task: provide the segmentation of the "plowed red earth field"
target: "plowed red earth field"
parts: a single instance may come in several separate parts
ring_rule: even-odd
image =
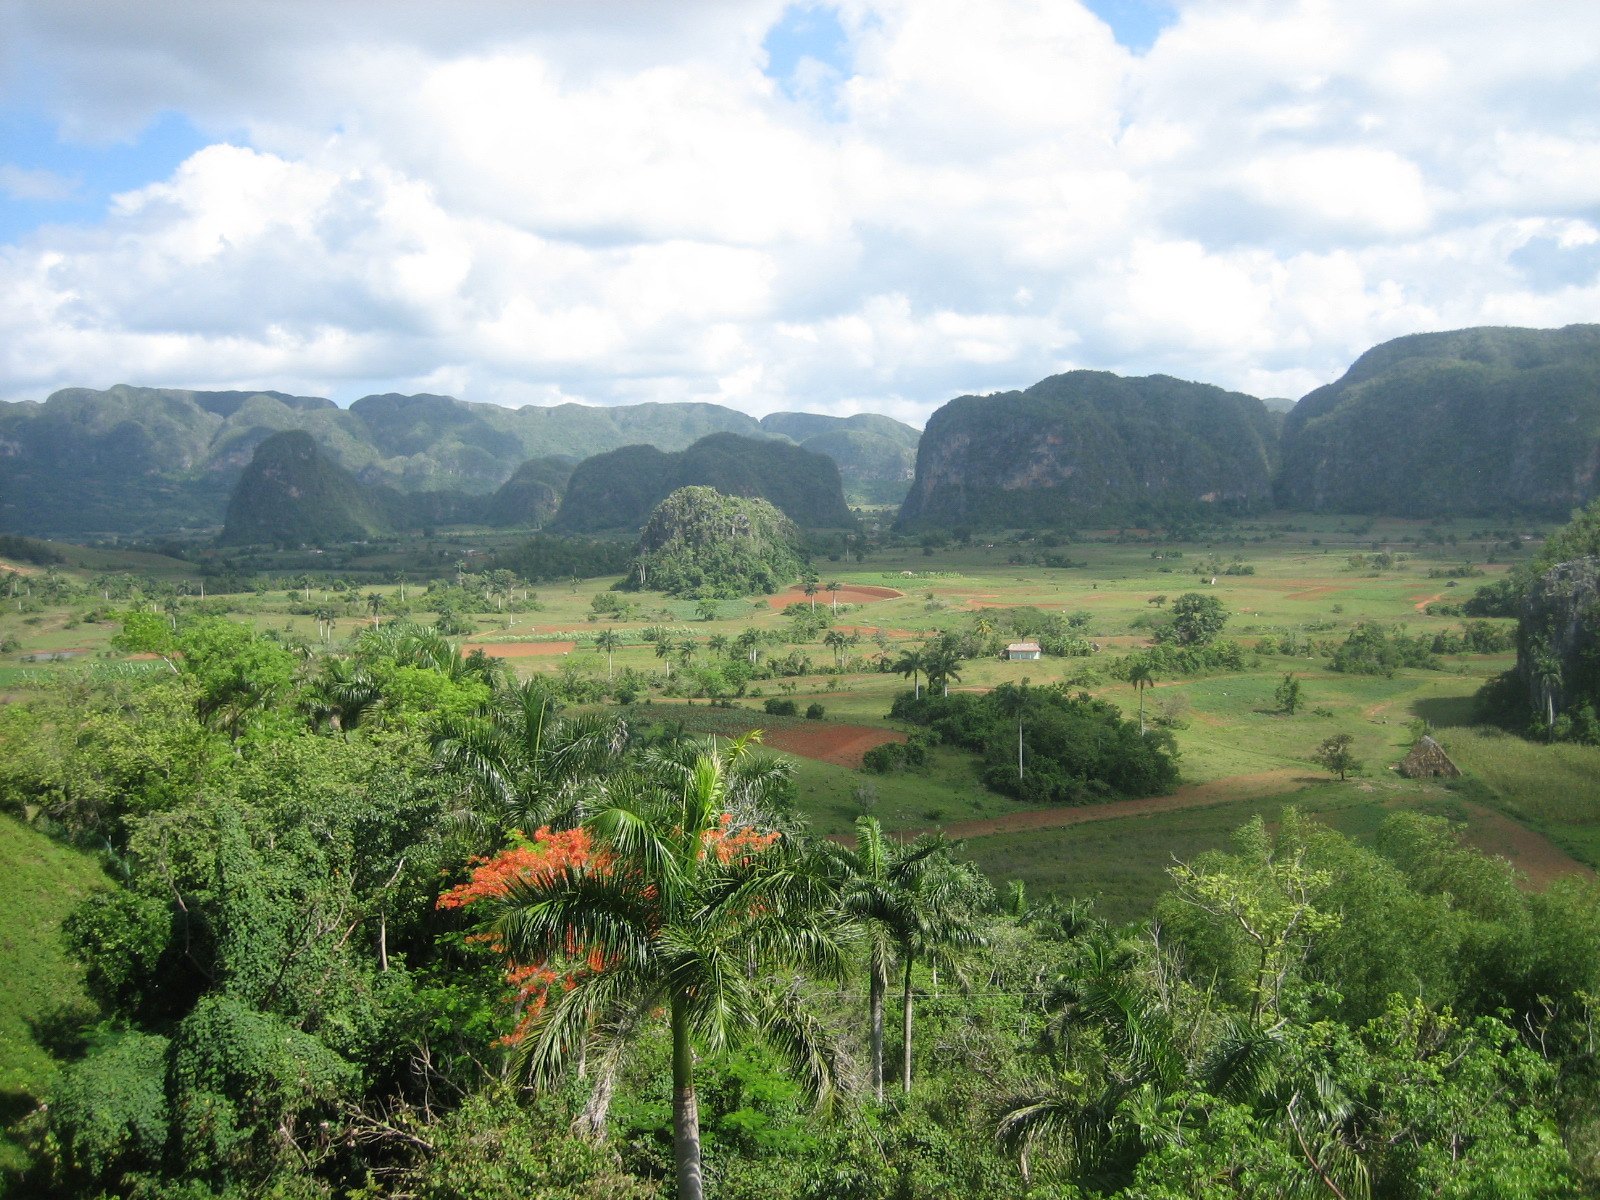
[[[781,729],[768,729],[762,744],[768,748],[840,766],[859,768],[865,751],[888,742],[906,742],[906,734],[875,727],[818,723],[813,727],[792,727]]]

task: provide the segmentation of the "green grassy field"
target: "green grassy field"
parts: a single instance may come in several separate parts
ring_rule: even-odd
[[[55,1068],[43,1045],[50,1040],[52,1029],[63,1027],[87,1010],[78,968],[67,958],[58,933],[61,920],[83,898],[105,881],[94,859],[62,845],[0,813],[0,1129],[31,1107],[51,1078]],[[0,1171],[22,1162],[15,1146],[0,1137]]]
[[[1426,634],[1461,623],[1425,612],[1430,601],[1462,597],[1532,549],[1506,550],[1539,530],[1490,531],[1473,524],[1276,514],[1212,531],[1212,541],[1157,545],[1135,530],[1060,545],[1014,536],[925,551],[919,546],[873,549],[863,562],[817,560],[821,581],[897,589],[901,597],[834,607],[825,588],[815,606],[862,640],[851,650],[864,668],[883,638],[891,656],[939,629],[968,626],[990,608],[1027,605],[1088,616],[1084,633],[1104,648],[1097,657],[1021,663],[984,659],[965,661],[957,687],[979,689],[1026,678],[1037,684],[1069,678],[1134,714],[1137,693],[1105,676],[1106,661],[1146,642],[1162,611],[1154,600],[1196,590],[1217,597],[1232,616],[1224,633],[1253,650],[1261,639],[1312,638],[1335,644],[1358,622],[1373,620]],[[1411,743],[1413,719],[1444,729],[1484,802],[1535,829],[1584,862],[1600,864],[1600,800],[1591,781],[1600,754],[1500,740],[1467,729],[1473,692],[1511,662],[1508,656],[1447,658],[1440,671],[1406,670],[1389,679],[1335,674],[1321,657],[1282,657],[1274,646],[1239,673],[1162,680],[1145,697],[1147,715],[1171,722],[1184,784],[1206,785],[1218,800],[1210,808],[1063,830],[975,839],[972,852],[998,872],[1006,860],[1036,885],[1101,890],[1109,903],[1137,903],[1173,853],[1217,842],[1246,815],[1296,796],[1331,804],[1320,787],[1263,802],[1259,779],[1272,772],[1319,778],[1309,759],[1317,744],[1332,733],[1351,733],[1367,784],[1342,788],[1328,818],[1370,827],[1397,788],[1403,802],[1425,802],[1431,791],[1389,772]],[[538,587],[539,611],[471,613],[476,635],[461,640],[506,652],[508,642],[574,642],[571,652],[508,657],[518,674],[575,670],[604,678],[608,663],[591,642],[602,629],[622,635],[613,669],[658,673],[668,665],[639,635],[652,624],[700,641],[697,662],[711,662],[707,639],[752,627],[778,635],[788,619],[764,599],[723,601],[712,621],[699,620],[695,604],[647,593],[629,594],[636,609],[626,621],[597,616],[591,603],[616,581],[603,577]],[[1020,805],[980,786],[971,755],[940,749],[926,772],[876,776],[809,758],[797,758],[801,811],[820,833],[844,833],[863,812],[901,833],[1016,813]],[[0,656],[0,687],[117,658],[108,644],[116,623],[83,619],[91,603],[31,613],[0,603],[0,638],[16,638],[19,652]],[[511,535],[462,533],[412,546],[383,545],[328,552],[251,556],[254,570],[333,572],[407,570],[414,602],[429,572],[450,580],[458,563],[507,543]],[[803,707],[814,699],[827,707],[826,725],[896,726],[885,714],[907,679],[871,670],[824,674],[835,658],[822,644],[799,645],[817,670],[781,683]],[[634,709],[642,717],[680,720],[699,732],[725,732],[771,721],[760,712],[761,697],[780,694],[780,681],[764,680],[733,711],[665,699]],[[289,613],[290,595],[281,589],[227,599],[237,617],[265,631],[316,641],[316,619]],[[1293,717],[1278,712],[1273,693],[1286,671],[1301,679],[1306,707]],[[370,624],[349,612],[334,624],[333,646]],[[1381,551],[1408,556],[1385,571],[1349,558]],[[82,650],[83,659],[24,665],[21,655]],[[398,598],[402,588],[392,582],[361,582],[358,594]],[[1025,561],[1043,552],[1065,555],[1077,565],[1051,568]],[[1477,564],[1460,586],[1428,572]],[[93,571],[139,569],[94,551]],[[1119,844],[1113,825],[1157,833]],[[1056,845],[1095,847],[1051,864]],[[314,585],[313,602],[331,595]],[[1235,562],[1252,573],[1227,574]]]

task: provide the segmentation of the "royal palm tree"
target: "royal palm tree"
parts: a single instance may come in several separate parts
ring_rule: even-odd
[[[909,677],[914,681],[914,699],[920,699],[920,675],[925,665],[924,650],[913,648],[902,652],[892,669],[904,678]]]
[[[831,607],[834,614],[837,615],[837,596],[843,585],[840,581],[835,580],[827,583],[826,590],[830,593],[831,599]]]
[[[813,614],[815,610],[815,597],[819,589],[815,581],[811,580],[807,580],[804,584],[803,589],[804,594],[810,599]]]
[[[943,695],[948,696],[951,681],[959,682],[961,657],[952,643],[942,639],[922,652],[923,670],[927,677],[929,688],[941,687]]]
[[[775,972],[792,969],[827,978],[841,977],[845,962],[828,874],[777,834],[757,834],[733,816],[756,796],[740,794],[740,768],[753,742],[747,736],[723,747],[691,743],[692,755],[659,755],[602,785],[588,802],[583,823],[599,853],[588,865],[567,865],[546,877],[516,883],[489,909],[495,936],[515,962],[576,964],[566,989],[543,1010],[519,1045],[519,1062],[541,1086],[553,1084],[594,1045],[605,1068],[616,1062],[624,1045],[664,1009],[671,1038],[674,1151],[678,1200],[703,1200],[698,1102],[694,1081],[695,1043],[714,1053],[743,1040],[761,1039],[795,1065],[813,1094],[826,1094],[838,1084],[837,1058],[791,988],[770,987]]]
[[[909,844],[898,844],[888,837],[875,817],[863,816],[856,820],[856,844],[853,849],[829,843],[823,850],[833,861],[840,878],[840,906],[865,935],[868,952],[870,1080],[876,1099],[884,1099],[884,1008],[890,962],[898,951],[907,965],[924,949],[923,937],[932,938],[933,926],[928,917],[934,889],[921,890],[929,874],[949,863],[949,843],[939,834],[924,835]]]
[[[1148,664],[1144,662],[1138,662],[1129,670],[1128,681],[1136,690],[1139,703],[1139,721],[1141,734],[1146,732],[1144,713],[1144,691],[1155,685],[1155,678]]]
[[[1016,718],[1017,724],[1017,765],[1019,782],[1023,779],[1025,774],[1023,737],[1026,712],[1031,699],[1028,677],[1023,677],[1018,685],[1002,684],[990,695],[1003,715]]]
[[[613,664],[613,656],[616,649],[621,648],[623,641],[620,635],[614,630],[607,629],[598,633],[595,638],[595,646],[606,654],[608,665],[608,681],[614,677]]]

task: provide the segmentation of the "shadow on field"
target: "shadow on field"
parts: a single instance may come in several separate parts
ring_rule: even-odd
[[[1434,728],[1467,727],[1483,723],[1475,714],[1475,699],[1469,696],[1463,697],[1434,697],[1417,699],[1410,706],[1413,712]]]

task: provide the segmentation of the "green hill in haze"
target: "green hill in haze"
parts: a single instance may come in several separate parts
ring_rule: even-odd
[[[930,418],[918,450],[916,476],[900,516],[901,527],[972,525],[990,527],[1141,521],[1160,515],[1200,510],[1251,511],[1269,503],[1276,452],[1275,421],[1256,397],[1165,376],[1126,378],[1104,372],[1076,371],[1051,377],[1024,391],[961,397],[946,404]]]
[[[867,495],[902,468],[889,445],[915,445],[916,431],[882,416],[810,417],[805,414],[775,414],[766,426],[740,411],[705,403],[649,403],[608,407],[569,404],[515,409],[434,395],[374,394],[341,409],[329,400],[274,391],[198,391],[118,385],[109,389],[67,388],[41,402],[0,403],[0,531],[56,536],[108,533],[166,533],[213,528],[222,523],[229,497],[258,445],[275,433],[298,429],[310,433],[326,456],[362,483],[408,492],[493,493],[527,460],[560,456],[575,461],[628,445],[648,444],[670,453],[718,431],[799,441],[843,428],[864,435],[837,444],[851,488]],[[791,417],[810,422],[800,438],[789,432]]]
[[[839,467],[846,498],[856,504],[899,504],[904,498],[913,477],[920,432],[909,425],[879,414],[858,414],[846,417],[787,412],[770,414],[760,420],[763,431],[784,436],[808,449],[831,457]]]
[[[322,454],[310,434],[297,430],[274,434],[259,445],[231,497],[219,543],[226,545],[256,544],[315,545],[358,540],[391,529],[390,517],[376,493]]]
[[[555,516],[575,465],[569,459],[551,456],[525,461],[485,504],[483,517],[484,523],[498,527],[538,526]]]
[[[651,446],[631,446],[587,459],[574,470],[552,530],[566,534],[639,529],[668,494],[689,486],[707,486],[725,495],[765,498],[803,529],[851,527],[855,522],[843,496],[839,470],[831,458],[783,441],[748,438],[733,434],[716,434],[702,439],[686,450],[668,454]]]
[[[1285,507],[1422,517],[1521,514],[1557,518],[1590,500],[1600,488],[1600,324],[1549,330],[1489,327],[1415,335],[1387,342],[1363,354],[1342,378],[1305,396],[1286,418],[1278,499]]]

